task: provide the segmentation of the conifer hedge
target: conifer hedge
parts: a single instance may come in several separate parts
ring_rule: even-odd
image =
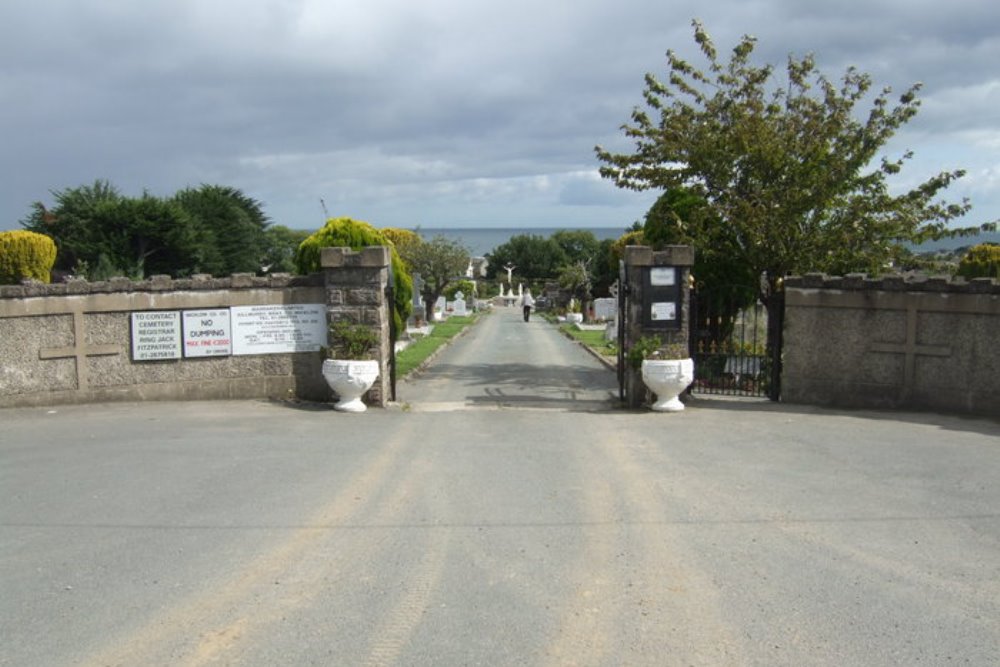
[[[300,244],[296,256],[296,268],[301,275],[320,271],[320,256],[322,247],[348,247],[356,251],[369,246],[390,246],[392,268],[394,283],[394,318],[397,331],[404,331],[407,320],[412,310],[413,282],[409,273],[392,242],[373,226],[366,222],[345,217],[328,219],[324,226],[309,236]]]
[[[968,278],[985,277],[1000,279],[1000,244],[984,243],[971,248],[961,260],[956,274]]]
[[[0,284],[15,284],[24,279],[32,279],[47,283],[51,281],[51,270],[55,262],[57,251],[54,241],[48,236],[28,231],[0,231]]]

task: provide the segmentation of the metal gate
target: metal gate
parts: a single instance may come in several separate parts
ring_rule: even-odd
[[[777,401],[780,394],[781,320],[783,313],[783,293],[772,294],[769,298],[774,300],[770,309],[757,297],[757,289],[747,286],[727,285],[709,289],[696,287],[691,293],[690,353],[695,363],[695,381],[690,389],[691,393],[767,397]]]

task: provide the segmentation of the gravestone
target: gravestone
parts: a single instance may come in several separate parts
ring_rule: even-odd
[[[441,296],[436,300],[434,307],[434,316],[435,320],[440,321],[446,317],[447,301],[445,297]]]
[[[467,315],[467,310],[464,293],[460,291],[455,294],[455,301],[448,302],[448,306],[451,310],[452,314],[459,316],[463,316]]]
[[[595,319],[600,320],[610,320],[616,317],[617,311],[617,300],[614,298],[598,298],[593,301]]]

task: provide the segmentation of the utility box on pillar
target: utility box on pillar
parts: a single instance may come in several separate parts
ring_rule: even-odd
[[[668,246],[658,252],[647,246],[627,246],[624,253],[625,301],[624,313],[625,319],[620,342],[624,371],[621,375],[625,402],[629,408],[638,408],[650,402],[651,394],[643,382],[639,365],[643,357],[655,351],[648,349],[650,341],[658,341],[655,350],[660,359],[677,359],[689,357],[690,299],[690,271],[694,261],[694,249],[690,246]]]

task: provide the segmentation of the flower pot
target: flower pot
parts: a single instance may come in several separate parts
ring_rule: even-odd
[[[694,368],[693,359],[654,360],[643,360],[641,368],[642,378],[647,387],[656,395],[657,400],[651,407],[653,411],[675,412],[684,410],[684,406],[678,397],[694,380]]]
[[[379,362],[375,360],[328,360],[323,361],[322,371],[323,375],[331,389],[336,393],[339,399],[334,406],[334,410],[349,412],[364,412],[368,407],[360,400],[364,393],[370,389],[379,375]]]
[[[582,313],[574,313],[570,312],[572,313],[567,313],[566,317],[566,321],[572,323],[576,323],[578,324],[583,322],[583,317]]]

